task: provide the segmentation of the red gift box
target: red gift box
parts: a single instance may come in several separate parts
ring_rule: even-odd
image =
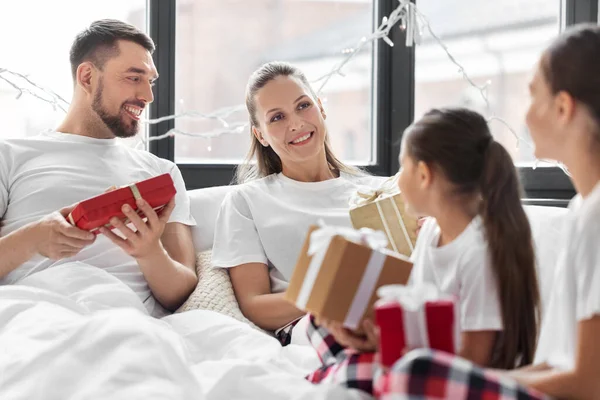
[[[143,213],[137,208],[136,200],[142,198],[154,209],[158,211],[164,207],[176,194],[176,190],[170,174],[166,173],[140,182],[111,191],[83,201],[78,204],[67,217],[68,221],[73,225],[85,230],[95,233],[99,233],[98,228],[105,226],[110,228],[109,220],[116,217],[127,223],[127,219],[121,210],[123,205],[128,204],[135,211],[143,217]]]
[[[429,348],[455,354],[458,349],[458,342],[460,335],[456,302],[452,297],[422,296],[416,293],[421,289],[415,288],[397,288],[393,286],[381,287],[380,296],[384,297],[375,304],[375,318],[380,331],[380,361],[383,366],[389,368],[403,355],[405,351],[417,348]],[[395,290],[401,290],[401,294],[394,295]]]

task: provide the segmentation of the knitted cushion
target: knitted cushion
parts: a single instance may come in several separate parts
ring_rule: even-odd
[[[196,269],[199,279],[198,284],[194,291],[186,301],[176,312],[183,312],[198,309],[214,311],[231,317],[239,321],[244,322],[257,329],[261,330],[245,317],[242,313],[237,302],[229,276],[228,271],[222,268],[213,268],[211,264],[212,251],[206,251],[197,254]]]

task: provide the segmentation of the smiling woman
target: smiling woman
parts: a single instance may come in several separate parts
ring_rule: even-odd
[[[348,198],[362,185],[377,186],[383,179],[369,176],[357,169],[346,165],[339,160],[330,148],[325,109],[301,71],[288,63],[274,62],[262,66],[249,79],[246,94],[246,104],[251,124],[251,145],[246,162],[240,166],[237,177],[239,183],[223,202],[216,225],[212,264],[216,267],[228,268],[237,299],[245,316],[263,329],[274,330],[284,346],[293,340],[292,329],[304,313],[282,299],[309,226],[322,220],[327,224],[350,227]]]
[[[307,182],[329,179],[342,172],[356,173],[357,169],[345,165],[333,154],[329,142],[329,135],[325,124],[326,114],[320,99],[315,94],[304,74],[292,65],[280,62],[274,62],[263,65],[251,76],[246,91],[246,104],[251,124],[251,145],[246,161],[239,167],[237,177],[238,183],[280,172],[292,179]],[[257,166],[252,162],[256,156]]]

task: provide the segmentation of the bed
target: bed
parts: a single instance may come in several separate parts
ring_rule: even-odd
[[[275,338],[248,323],[239,310],[226,273],[208,270],[216,215],[229,186],[189,191],[192,211],[199,224],[193,231],[194,243],[198,256],[199,286],[177,313],[158,320],[148,317],[139,299],[122,283],[104,271],[77,263],[68,264],[30,276],[18,285],[0,288],[0,399],[9,399],[262,399],[360,399],[369,397],[359,392],[332,386],[310,384],[302,378],[320,363],[311,347],[293,344],[283,349]],[[552,281],[554,260],[562,221],[566,218],[564,208],[527,206],[536,244],[543,302],[547,297]]]

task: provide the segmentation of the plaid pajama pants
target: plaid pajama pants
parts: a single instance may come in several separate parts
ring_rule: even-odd
[[[359,389],[371,394],[373,393],[373,383],[380,366],[376,361],[376,353],[362,353],[349,349],[345,348],[337,342],[331,334],[324,328],[317,325],[313,316],[311,314],[307,330],[309,341],[316,351],[323,365],[318,369],[307,376],[308,380],[313,383],[329,383],[342,385],[350,388]]]
[[[495,400],[541,400],[549,398],[540,393],[522,386],[509,378],[496,376],[466,360],[449,354],[425,349],[420,349],[409,352],[397,362],[387,374],[380,376],[376,385],[380,400],[432,400],[436,399]]]
[[[317,352],[323,366],[306,377],[311,383],[331,383],[362,390],[383,400],[432,400],[436,399],[495,400],[542,400],[548,398],[541,394],[521,386],[510,379],[493,375],[483,369],[464,359],[445,353],[424,349],[415,350],[408,353],[386,372],[378,365],[376,353],[360,353],[343,347],[323,328],[317,325],[311,315],[307,333],[310,342]]]

